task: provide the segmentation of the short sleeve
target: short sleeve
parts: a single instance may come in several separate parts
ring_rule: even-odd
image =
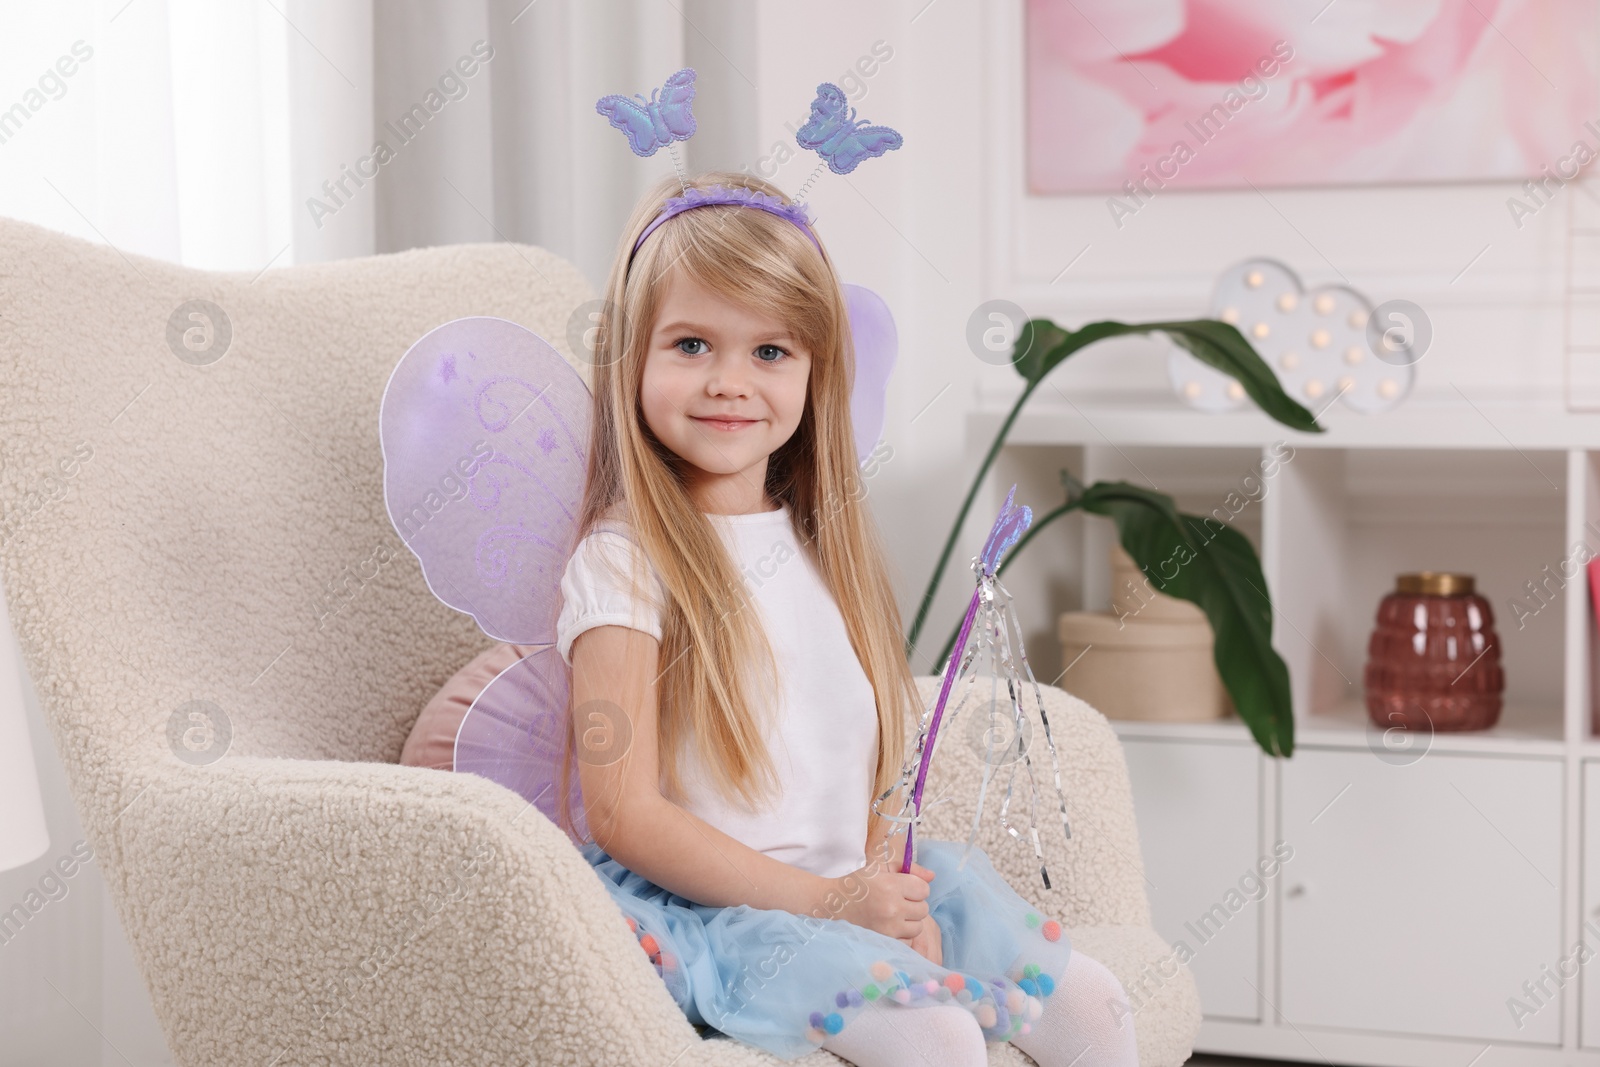
[[[563,602],[557,622],[557,648],[564,661],[571,666],[570,649],[577,636],[591,628],[606,625],[617,625],[639,630],[661,640],[661,613],[665,600],[664,586],[639,547],[623,533],[600,529],[581,540],[567,564],[560,584]],[[634,580],[636,558],[640,581],[637,589]]]

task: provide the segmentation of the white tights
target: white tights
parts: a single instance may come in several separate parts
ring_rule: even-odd
[[[1011,1042],[1043,1067],[1138,1067],[1136,1040],[1126,992],[1116,977],[1102,964],[1075,949],[1054,991],[1043,999],[1043,1013],[1027,1034],[1014,1037]],[[985,1040],[975,1017],[964,1007],[953,1004],[911,1007],[873,1002],[837,1034],[827,1038],[822,1047],[859,1067],[984,1067],[988,1062]]]

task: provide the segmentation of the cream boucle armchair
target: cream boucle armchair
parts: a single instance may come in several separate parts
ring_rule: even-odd
[[[778,1061],[727,1039],[701,1040],[670,999],[594,875],[564,835],[510,792],[479,778],[395,764],[418,710],[450,675],[491,643],[471,620],[437,603],[384,514],[376,414],[390,370],[410,343],[436,324],[467,314],[497,315],[525,324],[565,349],[569,314],[591,294],[573,266],[538,248],[505,244],[444,247],[252,274],[208,273],[134,256],[13,220],[0,221],[0,571],[14,624],[90,838],[177,1062],[185,1066],[327,1064],[758,1064]],[[1065,756],[1073,841],[1053,840],[1058,888],[1043,893],[1028,858],[999,838],[984,842],[997,866],[1067,926],[1075,945],[1106,963],[1128,987],[1144,1065],[1179,1065],[1188,1055],[1201,1018],[1194,983],[1151,927],[1124,759],[1107,721],[1080,700],[1049,690]],[[978,759],[946,759],[943,774],[972,776]],[[1026,1063],[1015,1049],[994,1046],[992,1063]],[[962,838],[954,811],[932,833]],[[820,1051],[804,1063],[838,1062]]]

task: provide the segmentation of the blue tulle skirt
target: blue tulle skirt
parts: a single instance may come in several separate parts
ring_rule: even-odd
[[[988,1041],[1006,1041],[1030,1028],[1070,958],[1071,942],[1058,922],[1036,910],[1004,881],[976,846],[958,868],[964,847],[950,842],[919,840],[917,861],[934,872],[928,905],[941,930],[944,966],[936,966],[903,943],[841,919],[738,906],[721,908],[702,906],[675,895],[632,872],[591,843],[584,851],[690,1023],[719,1031],[789,1060],[813,1051],[876,1002],[910,1007],[955,1003],[972,1012]]]

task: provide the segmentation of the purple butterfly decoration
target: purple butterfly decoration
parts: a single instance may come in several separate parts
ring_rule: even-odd
[[[903,139],[900,133],[887,126],[871,125],[856,117],[856,109],[850,107],[845,93],[836,85],[825,83],[818,86],[817,95],[811,106],[809,119],[796,133],[796,141],[804,148],[816,151],[835,174],[849,174],[865,159],[879,157],[902,146]]]
[[[647,157],[675,141],[686,140],[696,132],[696,124],[690,106],[695,95],[695,70],[687,67],[670,76],[662,89],[652,90],[650,99],[613,94],[602,97],[596,104],[596,110],[607,117],[613,127],[623,131],[633,152],[638,156]]]

